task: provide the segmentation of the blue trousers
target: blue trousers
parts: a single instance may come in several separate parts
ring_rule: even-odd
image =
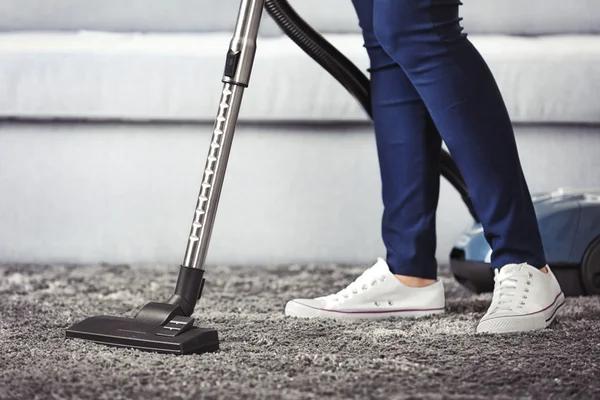
[[[464,177],[488,241],[493,250],[491,264],[496,269],[508,264],[526,262],[541,269],[546,263],[541,237],[529,190],[523,174],[513,130],[507,110],[493,75],[484,60],[468,39],[460,24],[459,13],[460,0],[353,0],[370,60],[372,103],[376,141],[381,174],[384,211],[382,222],[382,235],[387,252],[386,259],[393,273],[432,279],[437,278],[436,245],[436,211],[438,203],[440,181],[439,156],[443,139]]]

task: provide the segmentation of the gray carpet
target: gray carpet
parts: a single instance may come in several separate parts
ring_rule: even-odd
[[[149,399],[226,398],[295,399],[328,398],[418,399],[527,398],[541,399],[600,398],[600,298],[570,298],[560,313],[559,321],[543,332],[500,336],[475,335],[475,325],[487,308],[489,295],[475,296],[461,288],[444,272],[448,303],[448,315],[418,320],[363,322],[304,321],[284,318],[282,312],[285,302],[296,295],[312,296],[328,292],[355,278],[365,267],[325,266],[297,266],[258,268],[213,267],[209,269],[206,292],[195,314],[203,323],[218,329],[222,342],[220,353],[179,357],[106,347],[64,338],[64,330],[74,322],[95,314],[129,315],[148,301],[166,299],[174,286],[177,267],[151,267],[111,266],[82,267],[69,266],[0,266],[0,399],[88,398],[101,399],[140,398]]]

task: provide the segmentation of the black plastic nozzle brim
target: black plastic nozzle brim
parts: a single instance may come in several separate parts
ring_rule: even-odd
[[[193,327],[177,336],[173,337],[168,337],[156,335],[162,327],[142,322],[134,318],[107,316],[95,316],[84,320],[70,327],[66,332],[66,337],[86,340],[113,347],[134,348],[139,350],[180,355],[211,352],[219,350],[219,340],[217,331],[213,329]]]

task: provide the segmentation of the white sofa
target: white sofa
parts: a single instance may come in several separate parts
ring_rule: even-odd
[[[0,262],[179,263],[184,251],[219,98],[224,60],[240,0],[87,0],[5,0],[0,3],[0,256]],[[376,153],[371,125],[361,108],[340,85],[285,37],[265,13],[254,71],[245,96],[207,263],[243,264],[305,262],[365,263],[385,253],[380,237],[381,200]],[[597,0],[464,0],[463,22],[470,38],[489,63],[505,97],[515,127],[525,173],[534,193],[564,186],[587,187],[600,185],[600,4]],[[365,71],[368,63],[350,0],[293,0],[296,10]],[[458,195],[443,181],[438,220],[438,259],[446,262],[452,243],[471,220]]]

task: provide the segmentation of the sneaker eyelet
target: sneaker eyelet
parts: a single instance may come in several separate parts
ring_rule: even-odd
[[[524,305],[525,305],[525,302],[522,302],[519,304]]]
[[[526,283],[528,284],[526,285],[531,285],[531,281],[528,280]]]
[[[524,294],[523,299],[527,299],[527,296],[525,295]]]
[[[357,290],[353,290],[352,292],[353,294],[357,294],[359,292]]]
[[[526,287],[525,292],[529,292],[529,289],[527,288]]]
[[[388,304],[391,306],[393,306],[393,302],[392,301],[388,301]]]
[[[380,303],[376,301],[374,304],[377,306],[381,305],[380,304]]]
[[[533,274],[531,273],[529,273],[529,277],[532,278],[533,276]]]
[[[365,283],[362,287],[362,289],[363,291],[368,289],[367,285]]]

